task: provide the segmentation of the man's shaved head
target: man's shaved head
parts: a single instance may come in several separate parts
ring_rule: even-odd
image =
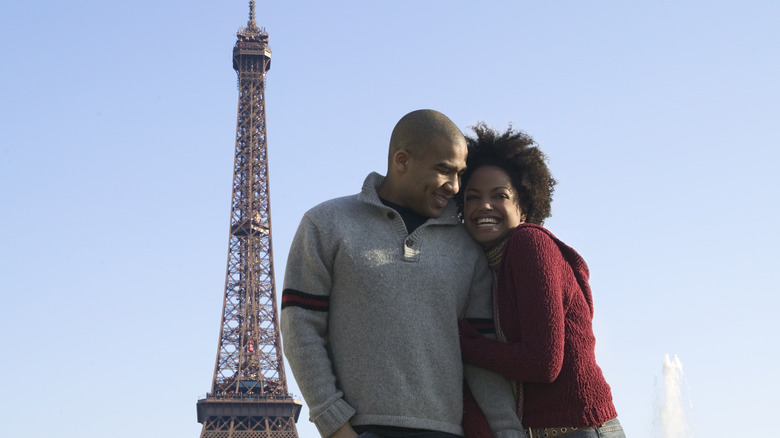
[[[464,142],[464,136],[455,124],[446,116],[438,111],[427,109],[422,109],[411,112],[402,117],[396,125],[392,132],[390,141],[388,158],[389,166],[395,153],[401,149],[407,150],[410,154],[415,155],[426,152],[426,148],[437,141],[445,141],[456,143]]]

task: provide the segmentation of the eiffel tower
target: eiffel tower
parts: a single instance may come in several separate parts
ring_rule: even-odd
[[[229,246],[221,328],[215,368],[210,392],[197,402],[197,419],[202,426],[201,438],[298,438],[296,423],[302,404],[288,393],[281,350],[272,256],[265,106],[265,76],[270,67],[271,56],[266,29],[257,27],[255,19],[255,1],[251,0],[248,26],[239,29],[233,52],[233,68],[237,71],[239,93]]]

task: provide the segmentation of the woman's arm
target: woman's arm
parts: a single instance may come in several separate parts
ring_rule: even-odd
[[[503,327],[519,327],[520,338],[507,343],[484,337],[465,321],[460,321],[461,343],[464,361],[500,374],[509,379],[521,381],[552,382],[559,374],[563,360],[564,340],[564,322],[563,295],[569,268],[556,244],[544,231],[534,228],[522,228],[513,232],[506,249],[504,267],[499,284],[499,294],[515,294],[509,297],[498,297],[499,303],[516,303],[515,308],[501,308],[500,319],[518,318],[516,321],[504,321]]]

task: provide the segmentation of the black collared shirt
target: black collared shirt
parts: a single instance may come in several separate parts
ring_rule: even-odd
[[[408,234],[412,234],[415,230],[430,218],[421,215],[408,207],[402,206],[386,200],[380,197],[381,202],[385,205],[396,210],[402,218],[406,227]]]

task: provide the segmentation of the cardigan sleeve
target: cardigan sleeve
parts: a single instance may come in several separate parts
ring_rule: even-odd
[[[541,230],[530,228],[519,228],[513,232],[507,245],[498,287],[499,323],[502,327],[517,327],[520,336],[510,337],[511,341],[506,343],[476,335],[474,330],[461,323],[461,340],[463,355],[466,362],[500,374],[509,379],[520,381],[553,382],[561,371],[564,349],[564,313],[563,296],[568,266],[555,242]],[[511,308],[506,308],[503,303],[515,303]],[[502,294],[514,294],[504,298]]]

